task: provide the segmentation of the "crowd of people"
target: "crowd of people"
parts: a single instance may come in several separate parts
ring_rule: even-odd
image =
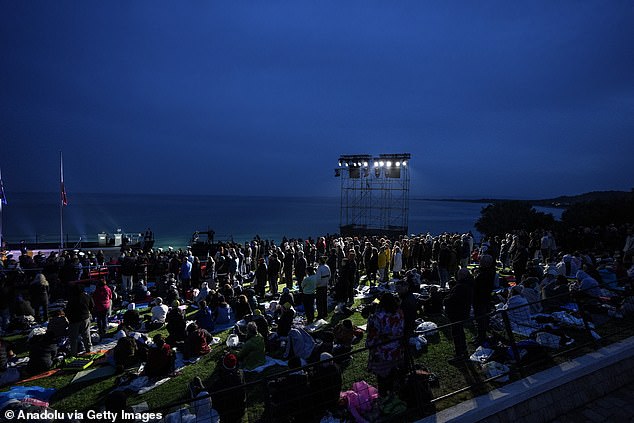
[[[414,335],[415,321],[423,309],[414,296],[424,283],[442,294],[441,310],[453,324],[450,330],[456,353],[449,363],[458,364],[469,356],[463,322],[474,315],[477,335],[473,342],[480,345],[491,334],[489,317],[497,297],[491,294],[500,288],[510,288],[502,300],[514,324],[526,317],[517,311],[525,305],[532,314],[557,309],[574,298],[591,306],[601,296],[600,287],[611,281],[632,280],[634,269],[631,265],[634,242],[632,227],[625,227],[616,238],[622,250],[562,250],[551,231],[519,232],[483,238],[478,244],[471,233],[407,236],[392,239],[376,236],[356,237],[324,236],[315,240],[283,239],[279,244],[257,238],[245,243],[222,243],[206,257],[195,257],[189,249],[150,249],[146,251],[122,248],[118,256],[106,257],[103,251],[53,251],[47,256],[24,251],[18,258],[4,253],[0,262],[0,330],[5,334],[46,323],[47,330],[29,340],[30,360],[25,376],[51,369],[63,338],[68,357],[92,351],[91,327],[95,322],[99,339],[114,331],[123,333],[112,352],[111,361],[120,370],[144,362],[144,373],[151,377],[167,376],[174,371],[175,351],[181,351],[187,360],[209,353],[214,331],[233,328],[240,348],[223,355],[213,387],[194,383],[197,397],[201,391],[212,392],[239,386],[245,381],[241,371],[258,369],[275,350],[294,370],[270,387],[274,394],[268,414],[297,409],[297,418],[336,406],[342,386],[341,369],[333,356],[350,351],[358,332],[348,319],[319,332],[309,333],[304,327],[329,318],[331,312],[349,313],[361,286],[386,287],[388,281],[397,281],[392,292],[382,292],[367,322],[366,345],[370,350],[367,369],[376,375],[381,396],[397,390],[398,371],[404,366],[404,339]],[[210,395],[222,421],[238,421],[246,404],[243,390],[230,400],[220,394]],[[117,329],[109,327],[110,316],[125,306]],[[308,408],[300,405],[308,396],[321,399]],[[141,314],[135,304],[150,302],[149,313]],[[10,354],[10,346],[0,341],[5,363]],[[302,326],[295,325],[299,307],[305,319]],[[301,369],[305,363],[317,363],[309,373]],[[146,333],[163,328],[167,331],[149,338]],[[49,305],[62,302],[64,306],[51,312]],[[602,268],[609,268],[610,280],[604,280]],[[505,268],[510,278],[502,278],[500,274]]]

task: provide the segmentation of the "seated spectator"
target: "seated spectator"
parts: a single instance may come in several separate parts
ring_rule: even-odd
[[[173,345],[186,339],[186,324],[185,313],[180,308],[180,303],[178,300],[174,300],[171,307],[166,316],[166,328],[168,333],[167,342]]]
[[[198,293],[193,300],[197,304],[198,304],[202,301],[207,301],[207,298],[210,293],[210,289],[208,287],[208,283],[206,282],[201,282],[201,287]]]
[[[237,423],[241,422],[246,408],[246,392],[244,386],[244,376],[242,371],[238,367],[238,359],[236,355],[232,353],[226,353],[222,359],[222,364],[216,365],[215,379],[210,388],[212,392],[212,400],[219,415],[222,423]]]
[[[208,331],[213,332],[215,328],[214,317],[211,308],[207,305],[206,301],[201,301],[199,304],[199,310],[195,314],[195,321],[199,327]]]
[[[249,322],[247,325],[247,338],[237,355],[239,360],[245,369],[252,370],[264,364],[266,360],[265,353],[265,340],[258,332],[258,328],[255,322]]]
[[[252,310],[245,295],[241,295],[237,297],[237,301],[234,310],[236,321],[242,320],[245,316],[252,314]]]
[[[233,311],[230,305],[225,301],[225,297],[221,295],[218,299],[218,304],[215,310],[215,324],[222,325],[228,324],[228,323],[232,322],[233,318]]]
[[[307,373],[301,369],[301,361],[297,356],[289,360],[289,369],[294,371],[273,381],[269,382],[268,388],[271,396],[270,401],[270,408],[265,411],[265,415],[273,421],[281,420],[289,417],[298,422],[309,421],[312,410],[310,405],[313,403],[310,393]]]
[[[168,306],[164,304],[161,297],[157,297],[155,300],[155,306],[151,310],[151,318],[150,323],[148,326],[148,331],[157,329],[161,327],[165,324],[166,320],[167,314],[169,310]]]
[[[11,315],[11,322],[9,328],[15,330],[28,330],[31,325],[35,323],[34,310],[30,302],[21,295],[17,295],[15,301],[10,305]]]
[[[312,395],[312,401],[314,405],[314,411],[315,415],[324,415],[326,411],[334,409],[337,407],[342,389],[342,376],[340,368],[333,360],[333,356],[326,352],[320,354],[320,364],[314,367],[310,379],[310,383]]]
[[[601,290],[598,282],[584,271],[579,269],[576,274],[577,283],[575,285],[575,290],[580,298],[585,299],[589,299],[594,300],[598,299],[601,295]]]
[[[53,317],[49,319],[46,332],[50,334],[55,340],[59,341],[61,338],[69,336],[69,322],[65,315],[64,311],[60,309],[55,312]]]
[[[530,310],[528,306],[528,301],[521,295],[522,291],[522,285],[516,285],[511,289],[509,298],[503,308],[508,311],[508,316],[511,323],[521,326],[531,326],[531,321]]]
[[[126,369],[134,367],[140,364],[142,360],[142,354],[139,350],[139,346],[135,338],[128,336],[124,336],[118,340],[116,346],[112,349],[111,357],[118,372],[122,372]]]
[[[35,375],[50,370],[53,366],[58,349],[56,340],[49,334],[45,334],[41,335],[34,335],[29,341],[29,360],[25,370],[27,375]]]
[[[344,319],[339,322],[333,329],[334,341],[335,344],[339,344],[345,346],[351,346],[355,336],[355,329],[350,319]]]
[[[558,275],[554,280],[544,285],[542,289],[542,303],[544,312],[549,313],[556,311],[560,311],[561,307],[571,302],[569,292],[568,279],[563,275]]]
[[[255,290],[250,288],[244,291],[244,293],[253,312],[255,312],[255,310],[259,308],[258,305],[258,301]]]
[[[256,324],[258,332],[265,340],[269,338],[270,330],[269,322],[263,314],[261,310],[255,309],[253,315],[253,319],[252,321]]]
[[[296,305],[295,303],[293,294],[290,291],[288,287],[285,287],[282,292],[279,299],[279,304],[284,304],[288,302],[289,303],[294,307]]]
[[[144,374],[149,377],[161,377],[169,375],[174,369],[175,356],[169,344],[166,343],[161,334],[156,334],[153,339],[154,345],[149,348],[147,354],[147,361],[144,368]]]
[[[191,397],[196,400],[193,401],[190,407],[190,412],[195,416],[194,423],[219,423],[219,417],[217,411],[212,408],[212,401],[210,396],[199,377],[195,377],[190,384]]]
[[[129,303],[126,311],[123,316],[121,325],[119,329],[123,329],[125,332],[134,331],[139,331],[142,326],[142,321],[140,315],[138,311],[135,307],[135,303]]]
[[[305,360],[308,360],[315,349],[316,343],[312,336],[302,328],[291,328],[288,334],[288,339],[286,345],[286,349],[284,354],[284,358],[289,359],[293,357],[298,357]]]
[[[540,299],[540,293],[537,287],[539,282],[538,278],[532,277],[526,277],[522,282],[523,289],[522,290],[522,296],[526,299],[529,304],[530,314],[537,314],[542,312],[542,305],[539,303]]]
[[[291,304],[287,302],[282,305],[283,306],[279,306],[281,312],[277,320],[277,334],[282,337],[286,337],[291,329],[292,325],[295,315],[295,310]]]
[[[209,343],[212,342],[213,337],[208,331],[203,328],[199,328],[196,323],[191,323],[187,328],[187,337],[185,341],[184,349],[183,353],[185,358],[187,359],[200,356],[210,352],[210,348]]]

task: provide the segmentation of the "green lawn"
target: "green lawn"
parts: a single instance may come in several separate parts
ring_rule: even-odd
[[[436,409],[442,409],[489,391],[497,386],[495,382],[481,383],[484,377],[478,365],[473,363],[458,367],[449,365],[446,360],[453,355],[453,346],[447,331],[441,329],[439,339],[429,343],[427,352],[415,360],[415,363],[427,367],[439,377],[440,387],[433,389],[434,399],[473,384],[476,387],[435,402]],[[51,400],[51,407],[64,412],[77,410],[82,411],[98,408],[105,397],[115,385],[117,376],[79,384],[69,384],[75,374],[63,372],[27,384],[53,388],[57,390]],[[216,335],[221,338],[221,344],[212,347],[212,352],[194,364],[186,366],[182,372],[166,383],[143,395],[133,395],[127,400],[130,405],[146,402],[151,410],[188,398],[189,391],[187,387],[189,382],[195,375],[208,383],[225,348],[225,341],[229,331]],[[353,354],[353,360],[343,373],[344,389],[349,389],[354,382],[364,380],[376,386],[375,376],[366,371],[367,359],[367,350]],[[244,421],[256,421],[264,407],[264,392],[262,383],[248,390],[248,409]],[[611,331],[622,336],[631,335],[632,319],[623,319],[614,323]],[[246,382],[257,381],[288,369],[285,367],[272,367],[260,374],[246,373]],[[527,374],[545,367],[569,359],[570,355],[579,355],[587,350],[582,349],[568,354],[563,354],[554,358],[552,362],[526,369]],[[24,337],[14,337],[9,340],[17,346],[16,353],[23,356],[27,352],[20,348]],[[367,322],[359,313],[355,313],[350,317],[355,325],[362,325]],[[428,316],[428,320],[434,321],[440,326],[448,322],[442,315]],[[473,339],[473,327],[467,326],[467,341]],[[150,338],[157,333],[166,333],[165,328],[148,333]],[[330,321],[334,324],[341,316],[330,314]],[[584,333],[580,332],[577,339],[580,343],[584,341]],[[519,374],[514,374],[513,379],[520,378]],[[362,349],[364,341],[357,346]]]

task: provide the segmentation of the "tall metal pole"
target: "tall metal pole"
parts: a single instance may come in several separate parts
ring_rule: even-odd
[[[63,174],[63,158],[61,150],[60,152],[60,196],[61,194],[60,203],[60,244],[59,249],[60,253],[64,248],[63,233],[63,208],[66,201],[65,196],[65,192]]]

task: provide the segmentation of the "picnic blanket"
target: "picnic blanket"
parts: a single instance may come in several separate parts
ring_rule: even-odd
[[[263,371],[267,368],[275,365],[284,366],[288,366],[288,362],[283,360],[275,359],[269,356],[265,356],[266,360],[264,364],[251,370],[245,369],[243,370],[246,372],[250,372],[259,373]]]
[[[52,388],[45,388],[37,386],[14,386],[5,392],[0,392],[0,409],[4,408],[5,404],[14,400],[21,401],[30,398],[44,402],[48,402],[49,400],[56,390]]]
[[[145,376],[138,376],[127,383],[117,387],[112,391],[129,391],[134,392],[140,395],[144,394],[170,380],[172,378],[168,377],[155,381]]]
[[[212,334],[216,334],[232,328],[235,326],[236,322],[233,318],[232,320],[225,324],[222,324],[216,325]]]
[[[36,380],[51,376],[59,372],[62,369],[56,368],[58,369],[54,369],[38,374],[22,380],[16,383],[27,383]]]
[[[77,373],[71,381],[70,384],[76,383],[80,383],[103,378],[114,375],[116,373],[116,369],[111,366],[102,366],[92,369],[82,370]]]

